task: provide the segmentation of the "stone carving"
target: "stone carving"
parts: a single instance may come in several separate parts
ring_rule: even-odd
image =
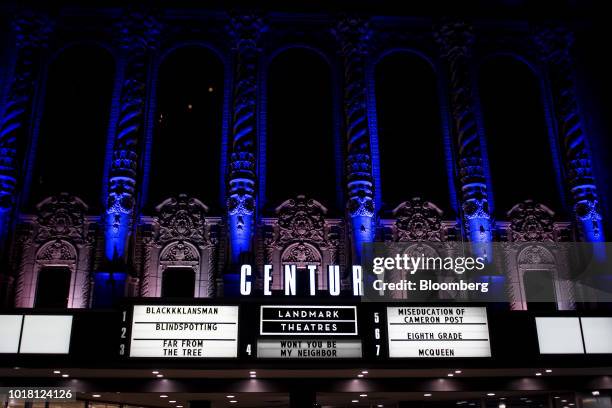
[[[34,238],[36,242],[44,242],[52,239],[63,238],[67,238],[76,243],[83,243],[89,240],[87,233],[87,227],[85,223],[84,218],[88,208],[84,202],[77,197],[62,192],[61,194],[47,198],[37,205],[38,215],[36,220],[37,226],[36,236]]]
[[[304,267],[309,264],[321,264],[323,258],[322,251],[331,250],[328,254],[330,262],[336,259],[335,253],[339,244],[338,231],[333,232],[327,224],[325,218],[327,210],[322,204],[315,200],[309,199],[302,195],[298,195],[295,199],[289,199],[276,208],[278,219],[273,231],[266,232],[265,246],[267,250],[267,260],[271,261],[272,251],[280,251],[282,263],[296,264],[300,267]]]
[[[554,241],[554,212],[547,207],[531,200],[527,200],[514,206],[507,214],[510,220],[509,233],[509,240],[525,242],[534,241]]]
[[[232,132],[232,145],[230,161],[228,208],[230,215],[245,216],[252,216],[255,205],[256,159],[257,122],[256,117],[257,106],[256,102],[257,94],[257,63],[259,51],[257,43],[264,26],[262,19],[257,15],[251,14],[231,16],[229,31],[234,47],[236,60],[234,93],[232,101],[233,109]]]
[[[488,227],[490,218],[487,193],[487,187],[476,117],[476,111],[469,65],[474,38],[473,29],[469,24],[459,20],[451,20],[441,25],[435,32],[435,38],[441,48],[442,56],[446,59],[450,76],[451,108],[458,155],[458,168],[462,194],[462,206],[466,227],[471,239],[479,241],[486,240],[481,234],[489,234]],[[472,222],[476,220],[481,222]]]
[[[182,263],[199,262],[200,257],[197,250],[191,245],[181,241],[171,244],[163,250],[160,256],[160,262],[175,262]]]
[[[404,202],[392,211],[396,219],[395,225],[397,237],[396,241],[441,241],[443,236],[442,217],[443,212],[438,207],[431,203],[418,198],[413,198],[412,200]]]
[[[39,261],[47,261],[45,262],[56,261],[54,262],[61,261],[62,263],[71,262],[75,262],[77,257],[74,247],[67,242],[59,239],[48,243],[42,246],[38,252],[36,259]]]
[[[207,243],[207,229],[205,219],[205,215],[208,209],[204,204],[195,198],[191,198],[184,194],[181,194],[176,197],[169,198],[156,207],[158,214],[154,219],[159,225],[159,229],[155,241],[160,244],[172,241],[177,241],[186,240],[199,245]]]
[[[312,264],[321,265],[321,254],[314,246],[301,242],[292,244],[283,251],[281,258],[281,264],[292,264],[299,268],[304,268]]]
[[[19,172],[24,152],[17,150],[27,145],[28,134],[35,91],[35,83],[39,72],[41,55],[40,51],[46,47],[53,25],[46,16],[29,12],[17,14],[13,23],[13,29],[16,39],[17,51],[13,77],[8,88],[0,122],[0,261],[3,265],[7,260],[5,256],[6,242],[10,232],[11,220],[16,199],[16,192],[19,181]]]
[[[138,160],[138,147],[144,123],[144,119],[146,96],[148,51],[154,49],[157,45],[161,29],[160,25],[154,17],[142,11],[134,11],[126,14],[118,26],[121,46],[125,53],[125,75],[121,90],[120,109],[113,151],[110,173],[106,224],[114,236],[121,236],[122,230],[126,231],[130,228],[135,200]],[[120,253],[125,252],[123,247],[115,249]],[[121,246],[125,246],[128,242],[116,242]]]
[[[340,47],[340,53],[344,62],[344,113],[346,125],[347,151],[347,163],[348,205],[349,213],[354,217],[373,217],[375,212],[374,199],[374,187],[372,170],[369,129],[367,111],[367,84],[365,72],[366,61],[371,34],[368,22],[357,17],[345,17],[338,23],[334,32]]]
[[[574,39],[573,34],[565,28],[560,26],[541,27],[535,35],[535,41],[539,49],[542,60],[547,64],[553,99],[553,113],[557,123],[557,127],[561,140],[559,144],[565,156],[565,164],[575,215],[581,227],[584,238],[591,241],[603,241],[602,220],[590,152],[577,98],[575,80],[570,52]]]
[[[327,212],[326,208],[316,200],[308,199],[303,195],[299,195],[294,199],[287,200],[275,209],[278,216],[278,234],[277,243],[281,245],[291,242],[298,241],[304,242],[305,241],[321,244],[325,244],[325,221],[324,216]]]
[[[552,254],[546,249],[542,247],[535,245],[530,245],[522,250],[518,256],[518,260],[519,264],[555,264],[554,258]]]

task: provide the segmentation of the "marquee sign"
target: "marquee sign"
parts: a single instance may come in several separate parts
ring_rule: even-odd
[[[257,356],[260,358],[302,359],[325,359],[348,358],[362,358],[362,345],[360,340],[334,339],[305,339],[295,340],[291,339],[277,340],[259,340],[257,344]]]
[[[466,357],[490,357],[491,353],[486,308],[482,307],[387,307],[387,322],[389,357],[394,358],[443,358]]]
[[[357,335],[357,306],[333,306],[327,305],[323,306],[307,305],[278,305],[272,306],[262,305],[260,309],[260,335],[305,336],[342,336]]]
[[[130,357],[194,358],[237,358],[238,330],[238,306],[196,305],[135,305],[133,311],[130,347]]]

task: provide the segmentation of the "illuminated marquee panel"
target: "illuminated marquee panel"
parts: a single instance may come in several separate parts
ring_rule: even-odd
[[[491,352],[486,307],[401,307],[387,307],[387,322],[389,357],[394,358],[444,358],[467,357],[491,357]]]
[[[130,357],[193,358],[237,358],[238,330],[238,306],[226,306],[208,305],[204,306],[190,305],[136,305],[133,310],[133,314],[130,347]]]
[[[0,315],[0,354],[68,354],[70,349],[71,336],[72,332],[73,316],[55,315]]]

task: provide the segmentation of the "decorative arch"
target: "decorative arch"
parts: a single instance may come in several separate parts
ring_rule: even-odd
[[[151,231],[145,234],[144,241],[144,267],[140,289],[140,295],[146,297],[162,297],[162,288],[164,273],[172,268],[193,270],[195,283],[193,296],[197,298],[211,296],[215,293],[216,253],[217,237],[211,234],[210,226],[207,222],[206,217],[208,207],[199,200],[184,194],[180,194],[165,200],[155,207],[156,214],[152,220]]]
[[[260,144],[260,184],[265,190],[262,202],[269,203],[264,206],[264,212],[272,213],[273,207],[287,198],[298,194],[315,195],[319,198],[333,211],[340,209],[338,193],[342,184],[341,173],[341,154],[337,112],[335,111],[338,100],[335,88],[335,74],[329,57],[317,48],[303,44],[291,44],[277,49],[268,59],[263,71],[261,92],[265,93],[265,116]],[[294,151],[299,142],[300,152]],[[284,169],[272,172],[267,169]],[[287,73],[295,73],[293,78]]]
[[[31,294],[34,307],[41,307],[39,301],[44,298],[51,296],[60,296],[62,293],[50,293],[45,291],[55,290],[59,292],[63,290],[61,283],[57,280],[67,272],[69,276],[65,284],[67,284],[65,296],[67,308],[72,306],[73,295],[76,277],[77,263],[77,250],[72,244],[64,240],[58,239],[43,244],[39,249],[36,255],[36,259],[31,288]],[[49,279],[51,275],[57,275],[53,282],[46,282],[45,278]],[[61,284],[57,287],[53,286],[48,286],[44,283],[50,283]],[[48,275],[43,277],[43,274]]]
[[[160,264],[162,267],[173,266],[187,266],[198,267],[200,260],[199,252],[196,247],[188,242],[182,241],[178,241],[169,244],[162,249],[160,256]]]
[[[67,266],[74,268],[77,258],[77,253],[76,249],[72,244],[64,240],[58,239],[56,240],[50,241],[40,247],[37,252],[36,259],[37,262],[43,265],[63,266]]]
[[[86,216],[88,206],[79,198],[66,193],[62,193],[45,199],[36,206],[36,216],[23,222],[28,223],[28,228],[24,228],[19,240],[20,244],[20,256],[15,303],[17,307],[34,307],[36,298],[40,272],[45,269],[61,269],[69,271],[70,275],[68,303],[67,308],[83,308],[89,306],[91,291],[91,276],[93,252],[98,221]]]
[[[150,109],[152,120],[150,126],[151,134],[146,136],[143,171],[143,206],[151,210],[153,205],[169,195],[186,194],[204,200],[210,204],[212,211],[218,212],[222,209],[223,184],[228,128],[228,69],[227,58],[215,48],[206,43],[198,42],[182,42],[165,51],[157,62],[154,71],[156,80],[151,99],[155,101]],[[198,183],[193,182],[193,177],[198,177]]]
[[[40,100],[32,140],[28,154],[26,177],[24,183],[23,197],[30,208],[43,198],[64,191],[77,195],[86,201],[94,212],[102,208],[103,201],[101,197],[104,190],[104,175],[109,141],[110,109],[113,96],[113,84],[117,70],[117,60],[114,52],[102,43],[95,41],[73,41],[56,51],[48,65],[44,77],[44,87]],[[89,154],[74,154],[85,150]],[[84,137],[83,129],[87,129],[87,137]],[[55,102],[60,99],[65,102],[59,104]]]
[[[412,49],[398,48],[384,51],[374,61],[371,74],[373,94],[377,104],[373,107],[376,127],[373,143],[375,142],[378,161],[375,165],[380,171],[380,191],[383,213],[389,213],[399,204],[413,197],[419,197],[439,203],[444,209],[454,208],[454,194],[450,193],[451,188],[440,188],[440,186],[452,186],[452,158],[450,149],[449,136],[445,131],[444,101],[441,97],[440,86],[436,66],[431,59],[421,52]],[[428,174],[427,178],[420,177],[419,174]]]
[[[526,57],[511,51],[499,51],[482,58],[478,72],[478,89],[483,118],[494,197],[492,204],[494,214],[503,219],[507,212],[519,202],[530,200],[541,202],[558,211],[563,209],[563,196],[556,141],[549,114],[548,102],[538,67]]]
[[[399,53],[409,54],[413,54],[426,62],[437,75],[438,71],[438,67],[433,57],[420,49],[408,47],[393,47],[382,50],[373,57],[371,62],[373,67],[374,67],[384,59],[389,56]]]
[[[281,255],[281,264],[283,267],[288,264],[292,265],[296,265],[297,268],[305,268],[309,265],[316,265],[320,267],[322,263],[322,256],[320,251],[315,246],[308,243],[300,242],[291,244],[284,249]]]

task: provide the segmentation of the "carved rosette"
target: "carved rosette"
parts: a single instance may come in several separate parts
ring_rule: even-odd
[[[23,153],[17,151],[20,141],[27,138],[28,125],[32,108],[35,85],[39,70],[40,51],[47,46],[48,38],[53,26],[47,17],[39,14],[28,13],[18,15],[14,20],[13,25],[17,46],[17,58],[13,76],[7,96],[4,113],[0,123],[0,211],[8,211],[13,208],[15,200],[15,192],[18,178],[19,158]],[[1,234],[8,231],[0,231]]]
[[[418,198],[414,198],[403,203],[393,210],[393,214],[396,219],[395,225],[396,235],[395,240],[400,242],[405,241],[442,241],[443,235],[442,216],[443,212],[438,207],[431,203]]]
[[[256,164],[257,115],[257,70],[259,51],[257,44],[264,27],[261,17],[255,14],[231,15],[229,31],[232,40],[235,53],[235,62],[234,85],[232,103],[233,114],[231,127],[232,131],[232,147],[229,168],[229,183],[228,210],[230,215],[245,216],[252,216],[255,206]]]
[[[531,200],[527,200],[514,206],[507,214],[510,220],[509,233],[509,240],[515,242],[547,241],[551,242],[555,240],[554,233],[554,212],[547,207]]]
[[[126,14],[118,25],[120,36],[120,42],[126,60],[124,80],[121,90],[119,117],[114,144],[109,183],[109,191],[107,207],[107,212],[111,217],[110,226],[117,234],[124,219],[121,215],[127,215],[130,222],[135,202],[135,198],[138,158],[138,148],[144,125],[144,116],[146,97],[148,51],[156,48],[158,42],[161,29],[160,25],[154,17],[142,11],[134,11]]]
[[[172,241],[188,241],[196,245],[206,245],[210,244],[208,237],[208,230],[205,219],[208,208],[201,202],[184,194],[181,194],[176,197],[169,198],[156,207],[158,214],[154,219],[159,227],[154,239],[155,243],[162,245]]]
[[[601,228],[601,214],[591,158],[591,153],[589,148],[576,94],[575,80],[570,52],[574,39],[573,34],[563,27],[557,26],[539,28],[535,36],[535,41],[540,51],[540,55],[543,61],[547,65],[553,99],[554,115],[561,140],[560,145],[564,153],[569,189],[572,195],[573,207],[578,221],[592,233],[586,239],[603,240],[603,232]]]
[[[450,77],[451,107],[454,132],[456,136],[459,176],[462,194],[462,207],[464,216],[467,221],[474,219],[490,219],[485,172],[483,164],[482,149],[479,138],[476,119],[476,111],[470,73],[469,65],[474,37],[472,26],[462,21],[454,20],[440,25],[435,32],[435,38],[441,49],[442,57],[446,60]],[[472,223],[465,222],[469,232]]]
[[[370,138],[367,111],[367,100],[366,61],[371,33],[368,22],[357,17],[345,17],[338,24],[334,31],[340,48],[340,53],[344,63],[344,113],[346,125],[347,149],[347,177],[349,201],[348,206],[349,213],[354,217],[373,217],[375,212],[374,197],[374,187],[372,171]]]

